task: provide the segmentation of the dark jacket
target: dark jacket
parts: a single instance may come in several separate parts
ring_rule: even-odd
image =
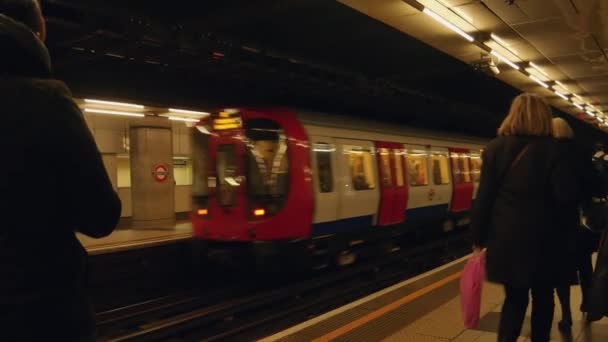
[[[562,224],[564,214],[572,221],[572,208],[576,207],[580,200],[580,189],[574,168],[571,164],[563,144],[549,137],[513,137],[499,137],[489,144],[483,153],[483,163],[480,184],[474,207],[471,225],[474,244],[487,247],[487,276],[490,281],[521,287],[546,286],[556,286],[570,283],[571,273],[563,270],[571,270],[574,255],[570,239],[575,228],[572,224]],[[528,150],[510,170],[511,164],[527,144]]]
[[[96,145],[80,111],[70,98],[70,93],[64,84],[51,79],[51,68],[47,50],[28,28],[0,14],[0,72],[1,120],[2,174],[0,181],[0,341],[46,340],[68,341],[91,332],[94,327],[94,318],[88,305],[85,290],[85,273],[86,253],[74,234],[78,231],[93,237],[101,237],[111,233],[120,217],[120,202],[112,187]]]

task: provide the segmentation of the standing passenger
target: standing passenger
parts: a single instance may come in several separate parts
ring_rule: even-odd
[[[576,233],[571,237],[572,245],[575,251],[575,257],[573,265],[573,282],[579,279],[582,295],[581,311],[586,313],[593,270],[591,256],[597,247],[599,240],[598,236],[580,224],[580,209],[578,205],[560,212],[561,222],[567,230],[572,230]],[[576,171],[576,176],[582,186],[581,199],[590,200],[593,195],[593,188],[598,185],[594,181],[593,171],[585,153],[580,153],[572,141],[574,134],[567,122],[560,118],[553,118],[553,133],[554,137],[561,140],[566,154],[572,160],[571,165]],[[566,285],[556,288],[562,311],[562,318],[558,325],[560,331],[564,333],[571,333],[572,319],[570,300],[570,285]]]
[[[0,324],[0,341],[93,341],[95,325],[93,313],[88,303],[85,287],[85,273],[86,253],[75,236],[76,230],[95,238],[111,234],[120,216],[120,202],[113,189],[92,136],[79,109],[71,99],[69,91],[63,83],[52,79],[49,56],[43,42],[46,34],[44,20],[37,0],[0,0],[0,68],[1,124],[0,145],[2,149],[3,175],[0,179]]]
[[[508,114],[498,130],[499,137],[491,142],[483,152],[483,164],[478,194],[475,202],[471,226],[473,234],[474,249],[478,252],[482,247],[487,247],[487,280],[505,285],[505,297],[499,327],[499,342],[515,342],[519,337],[529,299],[529,293],[532,292],[532,342],[548,342],[552,323],[554,307],[553,288],[569,283],[570,273],[563,271],[564,264],[573,260],[573,256],[568,255],[568,238],[571,234],[565,227],[557,224],[557,215],[563,208],[571,208],[578,200],[578,189],[574,173],[566,158],[560,151],[560,144],[552,137],[551,110],[541,97],[526,93],[515,97]]]

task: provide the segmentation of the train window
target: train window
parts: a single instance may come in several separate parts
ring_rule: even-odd
[[[461,155],[459,158],[460,169],[461,169],[463,177],[463,182],[466,183],[470,183],[472,182],[470,168],[470,158],[466,155]]]
[[[237,189],[240,184],[237,175],[237,167],[235,146],[232,144],[223,144],[218,147],[217,156],[217,170],[218,180],[219,203],[223,206],[234,206],[236,202]]]
[[[313,152],[314,152],[317,164],[317,169],[319,188],[320,193],[326,193],[333,192],[333,175],[331,162],[332,154],[335,150],[335,146],[325,143],[318,143],[313,145]]]
[[[392,178],[390,160],[390,153],[389,149],[385,148],[379,148],[378,151],[380,159],[381,169],[382,182],[384,187],[392,187]]]
[[[428,173],[427,162],[428,156],[426,151],[410,151],[407,156],[407,160],[409,181],[410,186],[424,186],[428,185]]]
[[[192,158],[191,162],[192,170],[192,196],[194,209],[202,208],[206,208],[208,204],[208,200],[209,186],[215,187],[217,184],[217,177],[209,177],[208,172],[209,161],[207,160],[208,154],[208,135],[205,134],[198,130],[192,130],[192,152],[191,154]]]
[[[355,190],[359,191],[375,189],[374,168],[372,153],[369,149],[365,149],[360,147],[345,148],[349,157],[349,163],[351,171],[352,184]]]
[[[263,207],[268,215],[273,215],[279,212],[287,197],[289,188],[288,169],[288,144],[285,132],[276,122],[268,119],[250,119],[245,123],[247,139],[247,155],[248,191],[250,206],[257,208]]]
[[[449,168],[448,157],[444,154],[432,154],[433,174],[433,180],[435,185],[446,185],[450,183]]]
[[[396,183],[398,187],[402,187],[404,184],[403,163],[403,154],[402,152],[398,150],[394,150],[393,153],[394,158],[395,166]]]
[[[471,169],[472,180],[477,183],[480,181],[481,163],[481,159],[479,155],[471,155],[470,159]]]

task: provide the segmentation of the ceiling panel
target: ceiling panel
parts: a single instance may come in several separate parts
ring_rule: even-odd
[[[485,0],[484,3],[495,13],[502,19],[509,24],[514,24],[528,21],[529,19],[525,13],[517,6],[510,6],[506,4],[505,0]]]
[[[577,54],[585,52],[583,48],[583,43],[582,38],[575,29],[567,25],[563,17],[557,17],[549,19],[525,23],[512,26],[520,35],[532,44],[546,56],[551,57]]]
[[[545,0],[541,1],[517,1],[514,6],[516,6],[527,16],[528,20],[536,20],[545,19],[553,17],[559,17],[563,14],[560,9],[556,4],[556,0]]]
[[[588,77],[600,75],[608,75],[608,65],[603,61],[598,58],[595,59],[598,63],[590,63],[589,56],[583,57],[583,55],[573,55],[564,57],[552,58],[552,62],[558,65],[559,68],[570,78],[575,79],[584,77]]]

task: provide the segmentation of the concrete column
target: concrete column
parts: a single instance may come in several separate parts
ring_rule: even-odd
[[[171,124],[166,118],[152,118],[148,117],[144,119],[132,120],[130,127],[130,143],[132,202],[132,220],[133,228],[140,229],[173,229],[175,224],[175,211],[174,206],[175,186],[173,174],[173,156]]]

